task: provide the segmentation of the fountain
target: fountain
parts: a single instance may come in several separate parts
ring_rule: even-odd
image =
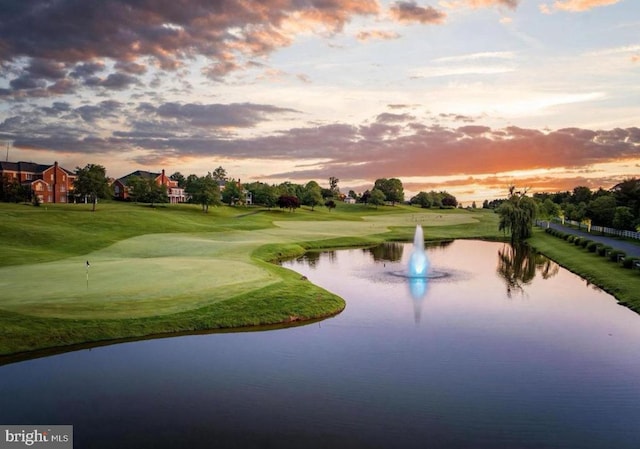
[[[429,269],[429,261],[425,252],[423,231],[421,225],[417,225],[414,236],[413,249],[409,260],[408,271],[408,277],[413,278],[427,278]]]
[[[410,256],[407,275],[409,282],[409,289],[414,302],[414,316],[416,324],[419,324],[421,313],[421,303],[426,293],[428,285],[427,280],[428,280],[429,262],[424,246],[424,239],[422,227],[418,224],[415,229],[413,248]]]

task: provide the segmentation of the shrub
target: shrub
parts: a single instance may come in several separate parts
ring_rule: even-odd
[[[590,243],[594,243],[593,241],[585,238],[581,240],[580,245],[584,248],[586,248]]]
[[[565,240],[569,241],[573,241],[568,239],[573,239],[573,236],[571,234],[565,233],[562,238]]]
[[[621,257],[625,257],[626,255],[626,253],[624,251],[615,249],[609,252],[609,259],[614,262],[618,262],[619,258]]]
[[[572,235],[569,235],[566,239],[569,243],[573,243],[576,237]]]
[[[607,252],[612,250],[612,247],[607,245],[601,245],[597,251],[599,256],[607,257]]]
[[[573,241],[574,245],[578,246],[581,244],[582,240],[584,239],[580,237],[576,237]]]
[[[625,268],[634,268],[635,263],[639,261],[640,261],[640,258],[634,257],[625,257],[622,263],[622,266]]]
[[[592,241],[588,241],[590,242],[586,245],[586,249],[590,252],[595,253],[598,246],[602,246],[596,242]]]

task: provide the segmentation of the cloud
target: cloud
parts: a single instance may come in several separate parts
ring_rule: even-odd
[[[516,9],[520,2],[520,0],[452,0],[448,1],[441,1],[440,4],[447,7],[452,9],[457,8],[468,7],[475,8],[492,7],[496,6],[501,7],[506,7],[512,9]]]
[[[578,12],[583,12],[598,7],[613,5],[620,2],[620,0],[556,0],[552,5],[544,4],[539,6],[542,13],[549,14],[555,11]]]
[[[430,6],[422,7],[411,1],[400,1],[393,4],[390,8],[391,17],[400,22],[410,23],[433,24],[438,24],[443,23],[446,17],[445,13]]]
[[[225,127],[242,128],[251,127],[262,121],[267,120],[269,114],[296,113],[293,109],[275,107],[275,106],[246,103],[238,104],[195,104],[165,103],[157,107],[146,104],[145,111],[156,115],[161,118],[168,119],[175,119],[197,127]]]
[[[76,65],[70,76],[82,78],[92,77],[103,68],[101,60],[109,59],[116,62],[116,70],[137,75],[143,73],[145,64],[140,62],[148,57],[156,66],[166,70],[176,70],[199,55],[210,62],[209,75],[213,77],[223,76],[243,67],[243,58],[265,55],[277,48],[289,45],[296,34],[309,32],[310,28],[321,27],[331,32],[339,32],[354,16],[378,14],[379,5],[375,0],[266,0],[258,2],[247,2],[239,0],[190,0],[186,6],[184,2],[147,0],[133,1],[120,0],[91,2],[83,0],[33,0],[26,2],[13,2],[10,10],[0,16],[0,63],[10,62],[19,65],[25,60],[31,60],[31,79],[39,67],[42,76],[57,80],[62,74],[62,65]],[[120,79],[105,80],[105,88],[122,86],[122,78],[119,74]]]
[[[428,123],[402,110],[416,105],[400,104],[388,106],[393,112],[382,112],[357,125],[340,122],[287,128],[269,132],[260,131],[262,123],[301,113],[293,109],[254,103],[193,103],[165,102],[158,105],[147,102],[121,102],[109,100],[75,107],[68,102],[53,102],[47,106],[16,106],[13,114],[0,123],[0,139],[12,140],[14,148],[100,156],[135,158],[137,162],[195,160],[202,158],[229,158],[239,162],[243,160],[263,160],[282,161],[282,171],[271,177],[304,180],[336,176],[342,179],[366,180],[382,177],[416,178],[437,176],[485,178],[489,175],[536,169],[555,170],[585,169],[595,164],[626,160],[636,164],[640,158],[640,128],[598,130],[582,128],[565,128],[547,132],[514,126],[495,128],[477,123],[474,117],[451,114],[434,115]],[[434,124],[440,119],[461,122],[461,126],[449,127]],[[314,166],[295,167],[312,161]]]
[[[378,30],[371,30],[367,31],[362,31],[357,33],[356,37],[359,41],[378,40],[392,40],[400,38],[400,35],[397,33],[392,31]]]

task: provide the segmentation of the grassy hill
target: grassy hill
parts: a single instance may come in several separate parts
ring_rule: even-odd
[[[204,215],[198,206],[179,205],[151,208],[145,205],[106,202],[94,213],[88,205],[46,205],[38,206],[0,204],[0,242],[3,256],[0,260],[0,355],[178,332],[192,332],[223,328],[302,322],[337,314],[344,308],[345,301],[269,261],[300,254],[310,248],[350,246],[376,243],[386,240],[411,240],[416,223],[423,225],[427,239],[478,238],[499,239],[496,215],[488,211],[424,210],[407,206],[379,207],[339,204],[335,210],[301,208],[294,212],[256,208],[217,207]]]

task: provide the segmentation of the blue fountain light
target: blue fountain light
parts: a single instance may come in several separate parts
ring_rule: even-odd
[[[414,236],[413,249],[409,259],[408,276],[412,278],[426,278],[429,270],[429,262],[424,247],[424,240],[423,231],[421,225],[417,225]]]

